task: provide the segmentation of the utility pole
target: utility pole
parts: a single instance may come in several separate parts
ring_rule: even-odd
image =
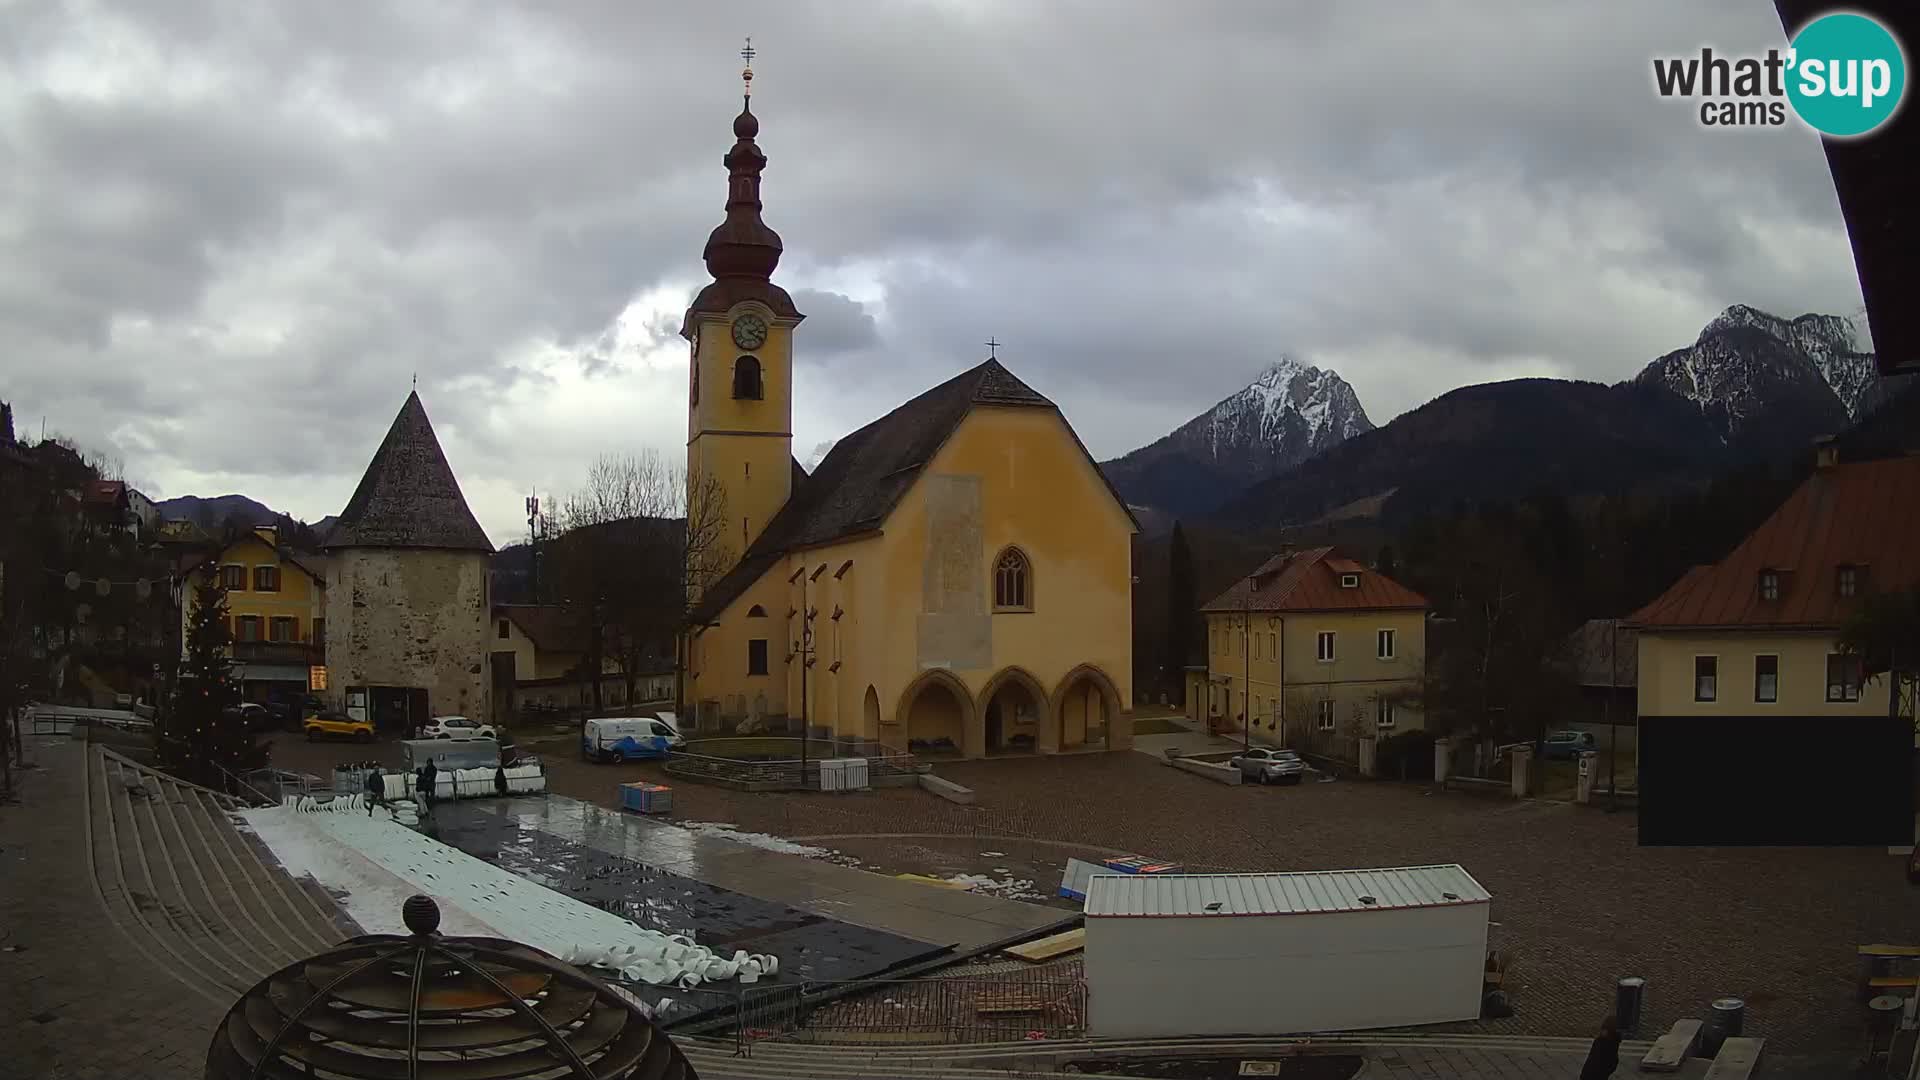
[[[534,603],[539,603],[539,564],[538,527],[540,507],[539,497],[535,494],[530,494],[525,501],[529,532],[530,594]]]
[[[1608,721],[1610,739],[1609,762],[1609,793],[1608,808],[1610,813],[1617,809],[1617,725],[1611,718],[1611,708],[1617,692],[1617,681],[1618,619],[1609,622],[1609,693],[1603,706],[1603,718]]]

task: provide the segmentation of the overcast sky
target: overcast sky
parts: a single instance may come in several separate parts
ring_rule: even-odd
[[[471,505],[498,543],[523,534],[522,495],[574,486],[595,453],[650,448],[684,454],[687,370],[679,315],[705,277],[700,247],[721,216],[743,34],[753,36],[767,220],[786,240],[778,279],[810,317],[798,333],[795,454],[837,437],[982,358],[992,335],[1007,366],[1057,402],[1100,458],[1145,444],[1246,383],[1282,351],[1342,373],[1377,424],[1460,385],[1528,375],[1621,380],[1737,301],[1786,314],[1861,310],[1849,249],[1817,139],[1801,127],[1710,133],[1689,106],[1653,95],[1652,56],[1763,48],[1784,38],[1768,0],[1198,2],[1194,0],[922,0],[697,4],[263,0],[13,1],[0,8],[0,382],[27,432],[58,431],[123,459],[127,475],[157,497],[239,491],[309,521],[340,510],[414,379]]]

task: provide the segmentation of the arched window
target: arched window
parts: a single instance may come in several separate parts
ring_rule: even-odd
[[[1018,548],[1010,547],[1005,549],[996,561],[994,571],[994,610],[1031,611],[1033,606],[1032,597],[1031,565],[1027,557]]]
[[[763,618],[767,617],[764,608],[760,605],[755,604],[751,607],[747,613],[747,617],[752,618]]]
[[[734,368],[733,397],[737,399],[760,400],[763,396],[762,374],[760,362],[752,355],[743,355],[737,359]]]

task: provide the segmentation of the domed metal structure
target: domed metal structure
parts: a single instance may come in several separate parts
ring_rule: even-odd
[[[253,988],[233,1006],[209,1043],[206,1080],[292,1080],[323,1076],[345,1080],[482,1080],[588,1078],[595,1080],[695,1080],[696,1072],[672,1041],[633,1002],[604,982],[540,950],[503,939],[439,936],[439,910],[430,898],[414,895],[402,908],[409,935],[368,935],[349,940],[338,949],[282,969]]]

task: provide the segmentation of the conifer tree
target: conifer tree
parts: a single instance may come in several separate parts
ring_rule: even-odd
[[[232,673],[226,593],[216,574],[206,567],[193,593],[185,638],[185,659],[181,662],[175,694],[162,727],[160,757],[175,774],[213,788],[226,788],[223,770],[232,775],[264,763],[265,756],[238,710],[240,688]]]

